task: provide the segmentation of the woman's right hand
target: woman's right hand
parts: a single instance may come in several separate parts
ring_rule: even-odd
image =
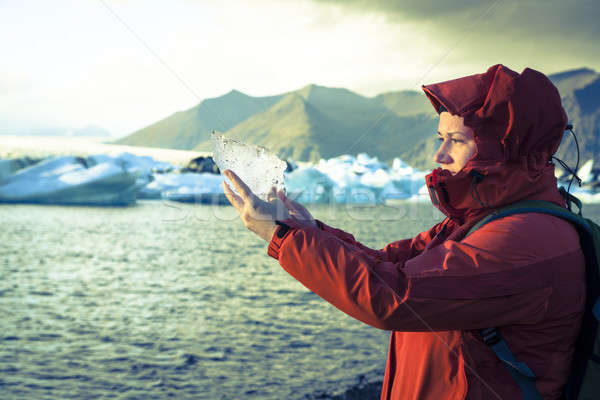
[[[270,197],[275,195],[281,200],[288,210],[289,214],[295,219],[312,227],[317,227],[317,223],[313,217],[310,213],[304,206],[297,202],[288,198],[283,190],[277,191],[274,186],[271,190]]]

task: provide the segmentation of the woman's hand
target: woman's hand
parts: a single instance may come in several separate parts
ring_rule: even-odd
[[[224,190],[226,196],[232,205],[237,209],[244,224],[247,228],[268,242],[270,241],[277,227],[274,220],[283,220],[291,217],[282,200],[275,198],[269,202],[266,202],[257,197],[243,181],[231,170],[225,170],[224,174],[231,181],[239,195],[234,192],[224,180],[223,184]]]
[[[317,227],[316,221],[310,213],[304,206],[297,202],[288,198],[283,190],[278,190],[276,195],[286,207],[290,215],[302,223],[312,227]],[[273,187],[269,196],[275,196],[275,188]]]

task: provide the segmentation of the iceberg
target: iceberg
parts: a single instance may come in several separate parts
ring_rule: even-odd
[[[19,170],[26,167],[39,161],[38,159],[32,159],[28,157],[20,157],[22,158],[4,159],[0,159],[0,181],[4,178],[9,176]]]
[[[113,156],[103,154],[93,155],[87,157],[88,162],[92,164],[99,164],[104,162],[117,163],[127,170],[138,170],[144,174],[157,173],[163,173],[170,172],[176,169],[176,167],[169,163],[155,160],[149,156],[140,156],[125,152],[120,154],[116,157],[111,157]]]
[[[350,155],[343,155],[326,160],[322,159],[316,165],[302,164],[296,169],[284,175],[289,196],[303,203],[374,203],[379,204],[400,199],[422,200],[426,198],[422,195],[425,184],[424,179],[426,172],[418,171],[407,165],[398,158],[394,159],[391,168],[374,157],[370,157],[363,152],[355,157]]]
[[[333,188],[337,185],[328,175],[311,166],[302,166],[285,175],[287,196],[301,203],[329,203],[335,201],[333,197]]]
[[[187,202],[215,204],[229,204],[222,190],[223,175],[206,172],[190,172],[189,168],[176,167],[171,164],[155,160],[151,157],[123,153],[115,157],[101,154],[84,158],[67,156],[50,158],[22,168],[33,160],[0,160],[0,202],[20,202],[54,204],[124,205],[135,203],[136,199],[162,199]],[[315,164],[306,162],[290,162],[295,168],[285,173],[286,163],[261,148],[219,138],[223,142],[220,154],[219,168],[231,168],[250,184],[255,193],[263,195],[273,185],[285,188],[289,197],[305,204],[317,203],[390,204],[406,201],[429,201],[429,195],[424,178],[427,172],[414,169],[398,158],[394,159],[390,167],[376,158],[363,153],[356,156],[346,155],[321,160]],[[580,170],[584,182],[581,188],[574,181],[570,191],[585,203],[599,203],[600,199],[598,178],[600,169],[593,168],[592,162],[586,162]],[[558,183],[566,187],[571,177],[567,176]],[[250,163],[249,168],[243,168],[246,162]],[[222,161],[233,156],[238,157]]]
[[[210,173],[166,173],[154,175],[154,180],[144,187],[138,195],[138,198],[152,198],[157,199],[162,198],[175,201],[186,202],[216,204],[230,204],[223,192],[221,184],[225,180],[224,176]]]
[[[134,159],[126,155],[122,158],[100,155],[86,158],[70,156],[66,156],[50,158],[20,170],[0,180],[0,202],[11,203],[26,203],[96,205],[130,205],[136,202],[136,193],[152,180],[152,175]]]
[[[223,134],[212,132],[211,139],[214,151],[213,158],[220,171],[229,169],[235,172],[259,198],[266,200],[267,195],[271,187],[275,186],[278,189],[284,189],[284,172],[287,168],[287,164],[266,148],[244,143],[230,139],[225,138]]]

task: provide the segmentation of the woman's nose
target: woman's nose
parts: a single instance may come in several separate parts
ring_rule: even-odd
[[[450,157],[446,143],[447,142],[442,142],[438,150],[435,154],[433,158],[433,161],[440,164],[448,164],[452,162],[452,158]]]

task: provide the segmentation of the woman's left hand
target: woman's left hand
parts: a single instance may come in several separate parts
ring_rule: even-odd
[[[225,181],[223,182],[224,192],[227,198],[230,202],[238,211],[241,219],[247,228],[268,242],[270,241],[277,227],[274,220],[282,220],[290,218],[290,214],[281,200],[275,197],[272,201],[266,202],[257,197],[243,181],[231,170],[225,170],[224,174],[232,183],[239,195],[234,192]]]

